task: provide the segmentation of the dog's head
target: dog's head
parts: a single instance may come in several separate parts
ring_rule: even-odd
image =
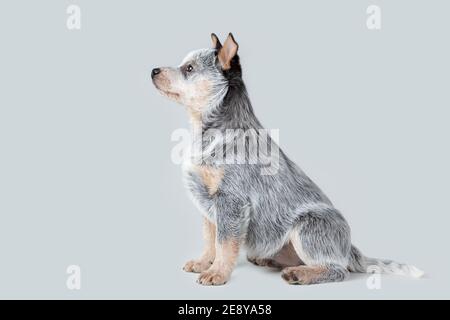
[[[233,36],[230,32],[223,46],[215,34],[211,35],[213,46],[211,49],[202,49],[191,52],[185,57],[180,65],[176,67],[161,67],[153,69],[151,74],[152,80],[156,88],[164,95],[198,113],[202,113],[208,108],[218,104],[222,101],[226,94],[231,81],[237,77],[241,78],[241,72],[238,54],[237,56],[238,46]]]

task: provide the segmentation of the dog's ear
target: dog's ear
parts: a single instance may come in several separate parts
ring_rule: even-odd
[[[231,67],[231,62],[233,58],[237,55],[238,47],[238,45],[233,36],[230,32],[229,34],[223,45],[220,49],[218,53],[218,58],[223,70],[229,70]]]
[[[215,33],[212,33],[211,36],[213,48],[217,49],[215,50],[220,50],[222,48],[222,44],[221,44],[219,39]]]

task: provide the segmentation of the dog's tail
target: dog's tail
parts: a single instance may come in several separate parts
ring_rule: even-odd
[[[348,268],[349,272],[364,273],[383,273],[400,275],[413,277],[415,278],[419,278],[423,276],[424,272],[416,267],[411,265],[403,264],[388,260],[372,258],[365,257],[356,247],[352,245],[351,249],[351,253],[350,262]]]

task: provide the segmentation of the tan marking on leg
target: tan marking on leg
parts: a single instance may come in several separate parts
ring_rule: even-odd
[[[282,274],[282,278],[290,284],[304,284],[304,285],[316,283],[320,279],[326,276],[327,268],[323,266],[298,266],[296,267],[290,267],[283,269]]]
[[[239,253],[240,241],[237,239],[231,239],[220,243],[216,240],[216,257],[211,267],[207,270],[201,273],[198,280],[199,283],[205,285],[223,285],[228,281],[236,262]]]
[[[198,168],[203,182],[206,186],[210,195],[214,195],[217,191],[222,180],[224,175],[224,171],[223,168],[216,168],[208,166],[199,166]]]
[[[215,257],[215,248],[216,228],[215,224],[205,217],[203,219],[203,230],[204,246],[202,254],[200,258],[196,260],[191,260],[186,263],[183,269],[187,272],[191,272],[198,273],[202,272],[206,270],[211,266],[214,261]]]

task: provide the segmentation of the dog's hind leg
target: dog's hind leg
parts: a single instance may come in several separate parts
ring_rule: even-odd
[[[295,250],[300,259],[306,264],[303,266],[289,267],[282,270],[282,278],[290,284],[316,284],[320,283],[341,281],[345,280],[349,273],[347,269],[349,260],[351,244],[350,235],[350,229],[344,218],[336,209],[325,207],[314,211],[301,214],[297,224],[292,231],[290,239]]]

